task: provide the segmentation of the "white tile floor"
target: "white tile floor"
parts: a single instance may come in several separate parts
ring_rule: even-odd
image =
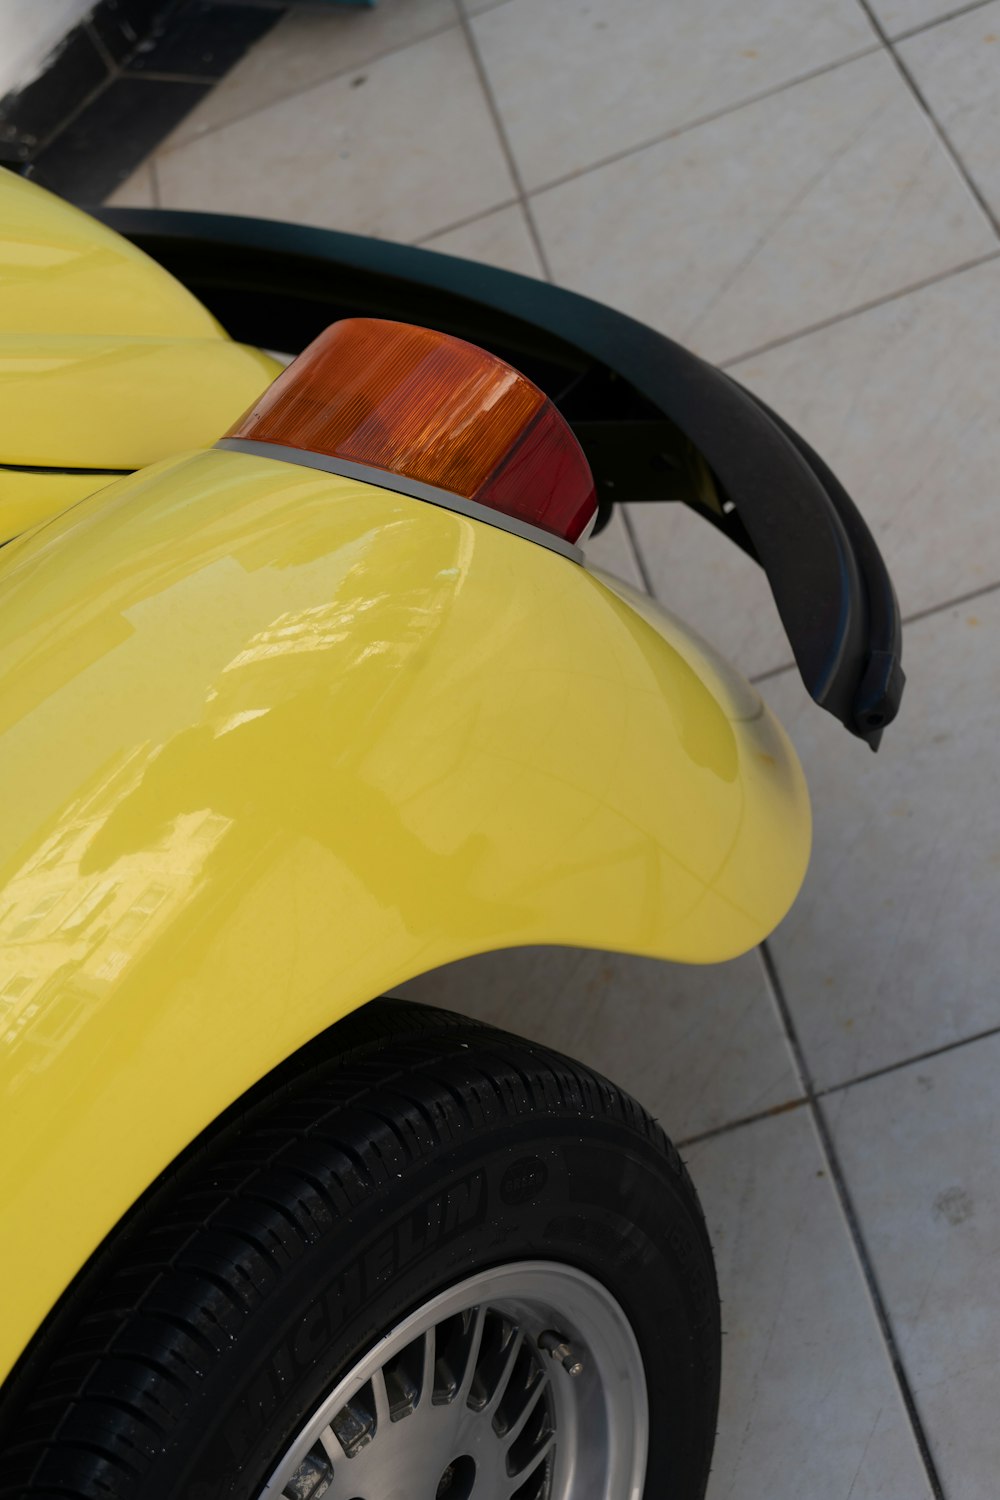
[[[804,431],[847,482],[877,532],[908,616],[904,712],[876,759],[806,700],[758,570],[693,516],[645,509],[618,519],[595,549],[605,565],[640,583],[643,570],[658,594],[763,681],[802,754],[814,796],[817,844],[805,890],[766,953],[693,971],[602,954],[541,950],[476,959],[420,981],[409,990],[561,1044],[622,1080],[685,1142],[716,1240],[728,1330],[720,1437],[710,1500],[986,1500],[1000,1492],[1000,1152],[1000,773],[1000,420],[1000,0],[463,0],[381,0],[376,10],[286,17],[116,196],[117,201],[225,209],[407,239],[563,282],[618,305],[726,363]]]

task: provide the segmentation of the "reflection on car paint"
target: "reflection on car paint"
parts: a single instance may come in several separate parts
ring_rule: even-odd
[[[95,1245],[178,1152],[243,1091],[339,1016],[412,975],[473,952],[524,943],[571,943],[703,962],[741,951],[771,929],[796,894],[809,850],[808,802],[796,760],[776,722],[674,621],[555,553],[450,511],[361,483],[244,455],[213,450],[123,479],[0,553],[0,781],[18,790],[0,823],[0,1089],[19,1151],[0,1156],[0,1188],[9,1226],[0,1244],[0,1279],[22,1291],[0,1331],[0,1366],[6,1368]],[[60,1200],[60,1235],[37,1236],[54,1191]]]

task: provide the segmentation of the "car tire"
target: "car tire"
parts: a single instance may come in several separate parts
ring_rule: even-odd
[[[407,1002],[378,1000],[330,1030],[233,1111],[165,1175],[81,1274],[7,1385],[0,1401],[0,1496],[92,1500],[401,1500],[701,1500],[715,1432],[720,1358],[719,1304],[709,1241],[694,1190],[678,1155],[656,1123],[622,1091],[582,1065],[490,1027]]]

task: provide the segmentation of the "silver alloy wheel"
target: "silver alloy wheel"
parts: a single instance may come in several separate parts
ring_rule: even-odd
[[[643,1365],[634,1334],[619,1304],[599,1282],[574,1268],[551,1262],[518,1262],[475,1275],[432,1299],[389,1332],[340,1382],[295,1438],[260,1494],[260,1500],[560,1500],[641,1500],[648,1438],[648,1411]]]

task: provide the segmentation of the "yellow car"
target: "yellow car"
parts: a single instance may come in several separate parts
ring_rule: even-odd
[[[616,1086],[563,1056],[456,1015],[377,997],[449,960],[524,944],[570,944],[706,964],[744,952],[774,929],[796,895],[809,856],[810,822],[805,782],[788,740],[755,691],[679,620],[586,561],[585,539],[617,500],[685,502],[763,564],[807,690],[853,733],[875,746],[902,693],[899,612],[877,549],[851,500],[808,446],[733,381],[633,320],[554,287],[429,253],[290,225],[126,210],[96,222],[13,174],[0,173],[0,1090],[0,1495],[6,1500],[695,1500],[704,1493],[716,1425],[720,1313],[708,1236],[690,1180],[659,1126]]]

